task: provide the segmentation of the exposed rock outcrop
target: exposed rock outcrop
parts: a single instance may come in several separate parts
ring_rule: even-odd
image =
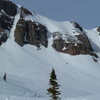
[[[9,34],[13,24],[15,15],[17,14],[17,6],[13,3],[9,1],[5,0],[0,0],[0,44],[1,46],[2,42],[6,42],[7,38],[8,38],[8,34]]]
[[[74,26],[74,27],[78,29],[79,29],[82,33],[83,29],[77,22],[71,22]]]
[[[3,29],[3,28],[0,27],[0,44],[1,46],[2,42],[6,42],[6,41],[8,37],[7,35]]]
[[[24,19],[19,19],[18,23],[17,23],[15,32],[14,37],[15,35],[15,40],[19,45],[23,46],[24,44],[24,39],[26,31],[26,23]]]
[[[88,38],[85,34],[81,35],[76,35],[76,36],[78,39],[79,40],[85,45],[85,47],[91,51],[93,51],[93,49]]]
[[[15,33],[14,37],[15,35],[15,40],[19,45],[23,46],[25,44],[30,44],[34,45],[38,47],[40,47],[40,45],[42,45],[46,47],[48,46],[47,33],[47,28],[43,25],[39,23],[35,22],[30,21],[32,20],[28,21],[23,20],[25,19],[20,19],[17,24],[15,32]]]
[[[30,21],[28,21],[29,33],[29,44],[32,44],[37,46],[38,48],[40,44],[41,44],[46,47],[47,47],[48,43],[47,38],[47,28],[43,25],[39,23]]]
[[[21,9],[20,14],[20,18],[25,18],[25,16],[30,15],[32,15],[32,13],[27,9],[23,7],[19,8]]]
[[[67,53],[72,55],[85,54],[91,54],[92,50],[93,50],[89,41],[87,37],[83,36],[85,37],[81,36],[80,36],[77,38],[81,41],[77,41],[70,37],[65,36],[67,35],[62,36],[61,33],[57,33],[59,32],[55,33],[57,32],[53,33],[53,39],[54,37],[53,42],[53,44],[52,45],[55,50],[60,52]]]
[[[2,28],[10,31],[11,28],[13,24],[14,18],[15,17],[11,17],[8,15],[2,10],[0,12],[0,27],[2,27]]]
[[[98,32],[100,32],[100,25],[97,29]]]
[[[1,0],[0,3],[0,27],[2,27],[2,28],[10,31],[10,30],[12,27],[14,19],[14,17],[17,13],[17,6],[13,3],[9,1],[5,0]]]
[[[5,0],[1,0],[0,3],[0,10],[4,10],[4,11],[7,15],[14,16],[17,14],[17,6],[13,3],[9,1]]]
[[[97,28],[97,33],[98,31],[100,36],[100,26]]]

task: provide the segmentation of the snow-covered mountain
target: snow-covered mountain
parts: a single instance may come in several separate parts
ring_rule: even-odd
[[[64,100],[99,100],[100,96],[100,59],[100,27],[91,30],[87,30],[81,27],[78,23],[70,21],[58,22],[42,16],[34,12],[31,12],[27,9],[11,2],[6,0],[0,0],[0,45],[1,43],[0,50],[0,57],[1,55],[0,64],[0,100],[49,100],[50,97],[47,93],[47,89],[49,88],[49,83],[50,75],[52,68],[56,70],[55,71],[57,76],[57,80],[60,85],[59,89],[61,93],[60,97]],[[3,79],[3,76],[6,71],[7,79],[6,83]]]

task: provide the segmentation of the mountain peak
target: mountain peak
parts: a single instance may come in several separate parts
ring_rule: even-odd
[[[46,47],[48,46],[48,34],[49,32],[54,35],[53,36],[54,37],[52,42],[52,46],[55,50],[59,52],[68,53],[73,55],[82,54],[90,54],[91,56],[93,50],[92,46],[88,38],[84,29],[76,22],[69,21],[65,23],[57,22],[54,21],[37,15],[35,15],[30,11],[27,9],[23,7],[20,7],[20,8],[15,4],[9,1],[2,1],[0,8],[1,10],[2,15],[4,15],[5,18],[6,16],[7,23],[5,23],[7,26],[8,24],[7,28],[6,28],[1,23],[1,27],[5,29],[9,28],[8,29],[10,30],[14,21],[14,17],[17,13],[18,12],[20,15],[20,17],[17,23],[16,28],[14,32],[15,41],[20,45],[23,46],[26,44],[29,44],[34,45],[40,48],[40,45],[42,45]],[[52,32],[52,27],[55,23],[55,27],[53,31]],[[55,38],[57,34],[58,37],[60,33],[60,37],[59,38]],[[19,12],[17,10],[18,8],[20,9]],[[2,21],[2,22],[4,25],[4,22]],[[2,10],[5,11],[3,12],[2,11]],[[7,22],[11,21],[10,22],[10,23]],[[0,18],[2,19],[2,17]],[[50,36],[52,37],[52,35]],[[10,17],[11,16],[13,17]]]

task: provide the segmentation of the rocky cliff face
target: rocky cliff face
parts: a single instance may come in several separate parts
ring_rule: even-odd
[[[8,38],[6,33],[3,28],[0,27],[0,44],[1,46],[2,42],[6,42],[7,38]]]
[[[0,3],[0,45],[1,45],[3,41],[4,43],[7,39],[11,29],[14,21],[14,17],[17,13],[17,6],[13,3],[9,1],[7,1],[1,0]]]
[[[91,54],[93,50],[93,49],[88,38],[85,33],[85,32],[79,24],[75,22],[70,22],[74,25],[75,29],[74,27],[73,32],[75,35],[73,35],[77,38],[76,39],[71,36],[69,36],[66,34],[61,35],[63,34],[59,32],[54,32],[53,35],[53,42],[52,47],[57,51],[65,53],[68,53],[72,55],[87,54]],[[81,33],[79,34],[77,34],[76,36],[75,32]]]
[[[3,1],[1,0],[0,3],[0,26],[4,29],[10,30],[13,24],[14,18],[14,17],[17,13],[17,6],[13,3],[9,1]]]
[[[21,20],[20,18],[16,26],[15,34],[14,37],[15,35],[15,40],[18,44],[22,46],[26,44],[29,44],[37,46],[39,49],[41,44],[42,45],[46,47],[48,46],[47,33],[47,28],[43,25],[37,22],[32,22],[31,20],[27,21],[25,21],[25,20],[21,18]]]
[[[29,20],[25,20],[25,17],[28,16],[32,16],[32,14],[28,9],[21,7],[20,10],[20,18],[16,26],[15,32],[14,37],[15,35],[15,40],[19,45],[24,46],[25,44],[29,44],[34,45],[39,48],[40,48],[41,44],[42,45],[47,48],[48,44],[47,32],[47,28],[43,25],[37,22]]]
[[[52,45],[55,50],[60,52],[67,53],[72,54],[70,55],[84,54],[90,54],[91,53],[93,49],[92,49],[89,41],[87,37],[79,36],[80,37],[80,41],[77,41],[70,37],[67,37],[66,34],[63,36],[62,37],[61,33],[56,32],[54,33],[53,34],[53,44]],[[84,41],[82,40],[86,40],[86,42]],[[88,43],[87,44],[87,45],[84,44]]]
[[[17,6],[13,3],[9,1],[3,0],[1,0],[0,3],[0,10],[3,10],[7,15],[11,16],[15,16],[17,12]]]
[[[11,28],[13,24],[14,18],[15,17],[9,17],[11,16],[7,15],[6,14],[2,9],[0,12],[0,25],[2,28],[10,31]]]
[[[23,7],[22,7],[18,9],[20,9],[20,17],[17,23],[16,28],[14,32],[15,41],[21,46],[24,46],[26,44],[30,44],[35,46],[39,48],[42,46],[46,47],[47,49],[48,45],[48,30],[46,26],[36,21],[33,21],[29,19],[27,21],[26,17],[29,16],[34,17],[34,14],[27,9]],[[84,54],[92,54],[93,49],[87,36],[86,35],[84,30],[78,23],[74,22],[70,22],[73,26],[72,32],[74,35],[75,36],[67,35],[71,33],[67,33],[63,34],[62,33],[58,31],[59,32],[54,31],[52,36],[53,38],[52,46],[55,50],[59,52],[66,53],[73,55]],[[0,3],[0,45],[7,40],[8,37],[11,29],[13,25],[15,16],[17,13],[18,6],[13,3],[9,1],[5,1],[1,0]],[[100,27],[96,30],[99,32],[100,32]],[[5,31],[6,29],[8,32],[8,33]],[[77,33],[79,34],[76,34]]]

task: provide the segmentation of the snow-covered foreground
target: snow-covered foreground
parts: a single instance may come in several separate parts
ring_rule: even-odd
[[[0,47],[0,58],[1,56],[0,63],[0,100],[49,100],[49,96],[47,94],[47,90],[49,87],[49,81],[50,75],[52,68],[54,68],[56,72],[57,78],[58,83],[61,85],[59,89],[61,93],[60,97],[64,100],[99,100],[100,96],[100,58],[99,59],[98,57],[98,62],[94,62],[92,56],[88,55],[82,55],[72,56],[68,54],[59,53],[52,48],[52,39],[50,36],[50,32],[59,31],[63,33],[68,32],[68,33],[72,33],[71,31],[71,27],[69,23],[70,22],[56,22],[44,17],[40,16],[39,14],[36,18],[36,16],[33,17],[36,19],[30,19],[38,21],[43,24],[44,23],[47,27],[49,31],[49,44],[48,48],[41,47],[41,49],[37,50],[38,49],[34,46],[30,45],[25,45],[24,47],[20,47],[17,43],[14,42],[14,32],[16,25],[17,22],[19,18],[19,14],[17,15],[16,15],[14,24],[10,34],[10,38]],[[91,40],[93,47],[97,52],[98,56],[100,57],[100,51],[99,53],[100,47],[100,38],[98,34],[97,34],[95,30],[86,30],[88,36]],[[7,73],[7,82],[4,82],[2,78],[5,72]]]
[[[2,95],[4,96],[0,96],[0,100],[51,100],[48,98],[36,98],[22,97],[10,96],[6,96]],[[63,100],[99,100],[100,98],[100,96],[93,96],[91,97],[84,97],[76,98],[72,98],[60,99]]]

